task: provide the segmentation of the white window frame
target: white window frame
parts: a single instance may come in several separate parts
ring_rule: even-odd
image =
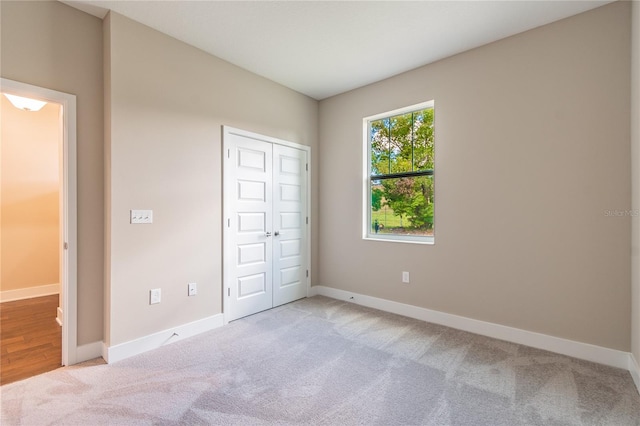
[[[371,170],[370,123],[377,120],[426,109],[431,108],[435,109],[435,104],[434,100],[428,101],[386,112],[377,114],[363,118],[363,192],[363,204],[362,231],[364,240],[407,243],[431,245],[435,244],[435,236],[418,236],[394,234],[376,234],[371,231],[371,186],[370,182]],[[434,234],[436,220],[434,210]]]

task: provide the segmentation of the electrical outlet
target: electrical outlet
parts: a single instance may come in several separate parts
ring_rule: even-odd
[[[193,282],[188,284],[188,296],[193,296],[197,295],[197,283]]]
[[[161,302],[161,289],[157,288],[159,289],[154,289],[150,290],[150,304],[157,304]]]
[[[402,282],[404,283],[408,283],[410,282],[410,278],[409,273],[410,272],[404,271],[402,273]]]

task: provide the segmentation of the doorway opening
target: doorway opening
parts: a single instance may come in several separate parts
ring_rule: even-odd
[[[0,150],[0,307],[2,313],[2,384],[75,363],[76,357],[76,293],[77,260],[76,237],[76,119],[75,96],[2,78],[0,102],[1,111],[0,120],[2,139]]]

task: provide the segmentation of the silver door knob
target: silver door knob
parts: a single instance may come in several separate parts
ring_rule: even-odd
[[[271,232],[266,232],[266,237],[270,237],[271,236]]]

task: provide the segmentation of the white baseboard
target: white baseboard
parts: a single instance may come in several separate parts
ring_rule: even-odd
[[[82,362],[97,358],[102,357],[103,341],[98,341],[83,345],[77,347],[76,354],[76,363]]]
[[[60,293],[60,284],[50,284],[35,287],[31,287],[20,289],[0,291],[0,303],[38,297],[46,296]]]
[[[213,316],[159,332],[131,341],[108,347],[104,345],[102,352],[103,357],[107,363],[113,363],[138,354],[154,349],[158,348],[166,344],[173,343],[198,334],[223,326],[223,314],[218,314]]]
[[[61,308],[59,306],[57,309],[56,321],[61,327],[63,324],[63,312]]]
[[[623,369],[629,369],[629,353],[621,351],[524,330],[437,311],[415,306],[341,290],[323,286],[314,286],[311,290],[316,294],[350,302],[384,311],[401,315],[481,335],[524,345]]]
[[[638,363],[633,354],[629,354],[629,363],[628,368],[631,375],[638,391],[640,394],[640,367]]]

